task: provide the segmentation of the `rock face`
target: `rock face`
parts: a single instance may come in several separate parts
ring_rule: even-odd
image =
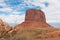
[[[46,22],[44,11],[43,13],[41,10],[31,9],[26,11],[25,22],[28,22],[26,21],[31,22]]]
[[[16,30],[12,28],[14,27],[12,27],[8,26],[4,21],[0,19],[0,39],[3,38],[5,37],[3,36],[7,36],[6,35],[11,33]],[[3,40],[4,39],[2,39],[2,40]]]
[[[50,25],[46,23],[46,20],[44,12],[40,10],[34,9],[30,9],[26,11],[25,20],[24,22],[14,27],[18,28],[22,28],[21,27],[29,29],[30,28],[47,28],[52,27]]]
[[[8,31],[10,28],[4,21],[0,19],[0,31]]]
[[[7,24],[0,19],[0,30],[5,30],[5,29],[7,26]]]
[[[6,24],[0,19],[0,25],[3,26]]]

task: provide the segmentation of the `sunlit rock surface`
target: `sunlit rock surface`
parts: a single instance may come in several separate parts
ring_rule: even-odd
[[[24,22],[14,27],[18,28],[22,28],[21,27],[29,29],[32,28],[50,28],[51,26],[47,23],[46,22],[45,13],[43,11],[35,9],[30,9],[26,11],[25,20]]]

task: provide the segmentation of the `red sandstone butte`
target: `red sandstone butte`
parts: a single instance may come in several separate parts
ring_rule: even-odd
[[[20,27],[25,28],[50,28],[51,26],[50,25],[46,23],[45,13],[43,11],[35,9],[30,9],[26,11],[25,20],[23,23],[19,24],[16,26],[14,27],[18,28],[22,28]]]
[[[26,11],[25,22],[46,22],[45,15],[41,10],[31,9]]]

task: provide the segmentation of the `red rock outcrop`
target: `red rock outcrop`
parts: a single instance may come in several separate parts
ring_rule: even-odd
[[[4,31],[2,30],[7,31],[8,31],[10,27],[6,24],[8,23],[5,23],[1,18],[0,21],[0,31]]]
[[[26,21],[31,22],[46,22],[44,11],[43,13],[41,10],[31,9],[26,11],[25,22],[28,22]]]
[[[5,30],[7,26],[7,24],[0,19],[0,31],[2,30],[6,31]]]
[[[22,28],[20,27],[27,28],[47,28],[52,27],[50,25],[46,23],[46,20],[44,12],[40,10],[34,9],[30,9],[26,11],[25,20],[24,22],[14,27],[19,28],[19,27]]]
[[[11,27],[8,26],[4,21],[0,19],[0,38],[4,36],[2,35],[4,35],[10,31]]]

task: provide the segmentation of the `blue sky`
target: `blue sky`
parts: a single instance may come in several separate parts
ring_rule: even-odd
[[[60,0],[0,0],[0,18],[4,20],[3,21],[7,22],[8,23],[16,23],[17,24],[23,22],[25,18],[25,14],[26,10],[31,8],[40,9],[45,12],[47,22],[60,22],[60,17],[59,19],[60,15],[60,7],[59,3],[60,5]]]

